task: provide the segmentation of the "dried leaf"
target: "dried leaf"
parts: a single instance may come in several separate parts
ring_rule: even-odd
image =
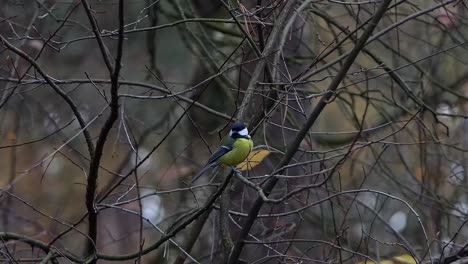
[[[381,260],[380,262],[376,262],[369,260],[364,261],[366,262],[359,262],[356,264],[395,264],[394,261],[390,260]]]
[[[239,170],[244,171],[250,170],[252,169],[263,161],[270,153],[270,151],[266,150],[253,150],[249,155],[245,161],[241,163],[236,166]]]
[[[396,256],[392,258],[394,260],[387,260],[389,259],[383,260],[382,260],[377,264],[417,264],[417,262],[412,256],[408,254],[403,254],[405,255]],[[359,262],[356,264],[376,264],[375,262],[368,260],[364,262]]]
[[[403,255],[397,256],[392,259],[396,260],[398,263],[413,264],[417,264],[417,262],[411,255],[407,254]]]

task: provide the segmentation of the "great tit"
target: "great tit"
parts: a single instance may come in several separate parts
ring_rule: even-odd
[[[245,160],[248,156],[251,151],[253,146],[253,142],[247,128],[245,124],[237,122],[232,125],[232,126],[228,136],[227,136],[222,140],[221,144],[216,151],[212,154],[207,163],[192,179],[192,183],[194,182],[209,169],[214,167],[218,165],[231,166],[235,166],[239,164]]]

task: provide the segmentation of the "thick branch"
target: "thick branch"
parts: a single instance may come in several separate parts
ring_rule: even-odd
[[[82,0],[83,5],[93,30],[94,35],[96,38],[105,63],[107,67],[110,74],[114,71],[114,68],[111,61],[111,57],[110,53],[108,49],[104,43],[100,32],[98,26],[97,22],[95,18],[91,12],[91,9],[87,0]],[[119,27],[119,31],[118,33],[119,37],[124,34],[120,30],[120,24]]]
[[[119,31],[118,44],[115,68],[113,68],[109,61],[109,57],[104,54],[108,51],[103,44],[98,32],[95,31],[98,42],[111,75],[111,91],[110,114],[100,132],[96,145],[95,154],[91,161],[87,182],[86,197],[86,205],[88,213],[88,234],[91,239],[87,244],[87,251],[90,253],[95,251],[94,246],[96,244],[97,236],[97,215],[98,213],[94,206],[94,200],[97,187],[98,172],[105,143],[114,123],[118,117],[119,106],[118,101],[119,76],[121,68],[121,63],[123,51],[124,23],[124,5],[123,0],[119,0],[119,12],[118,16],[119,20]],[[95,23],[94,18],[90,17],[90,21],[95,29]],[[86,1],[82,1],[86,8],[87,4]],[[96,261],[95,259],[92,263]]]

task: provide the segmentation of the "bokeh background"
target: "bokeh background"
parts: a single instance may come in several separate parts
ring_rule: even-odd
[[[225,263],[258,193],[252,186],[261,186],[270,177],[309,116],[343,65],[344,61],[383,1],[296,1],[284,21],[279,20],[289,0],[225,1],[191,0],[124,0],[125,27],[122,67],[119,77],[119,102],[118,117],[107,138],[98,173],[95,207],[98,213],[96,250],[98,262],[149,263]],[[455,255],[468,256],[468,196],[467,192],[468,106],[468,9],[465,1],[444,1],[409,0],[392,2],[325,108],[306,136],[269,197],[277,200],[265,203],[247,237],[240,259],[246,263],[399,262],[451,262]],[[86,1],[62,0],[5,0],[0,2],[0,33],[3,40],[0,51],[0,235],[2,239],[0,258],[2,262],[39,262],[43,260],[69,263],[71,255],[84,261],[90,256],[85,197],[91,158],[82,129],[68,103],[45,80],[44,73],[71,99],[84,120],[92,141],[96,142],[109,115],[110,76],[95,34],[99,33],[114,62],[117,53],[119,20],[117,0],[87,1],[99,28],[95,33],[84,7]],[[242,171],[243,179],[233,178],[224,193],[208,210],[170,240],[143,254],[137,254],[152,245],[203,206],[229,172],[229,168],[216,169],[199,182],[191,184],[191,178],[204,164],[228,129],[230,122],[240,116],[249,126],[260,158],[254,159],[249,169]],[[49,260],[45,251],[32,245],[39,241],[54,249]],[[35,66],[18,54],[19,49],[36,62]],[[16,234],[36,241],[32,243],[7,235]],[[267,61],[258,76],[255,71],[261,61]],[[135,257],[111,258],[134,253]],[[253,95],[246,99],[247,88]]]

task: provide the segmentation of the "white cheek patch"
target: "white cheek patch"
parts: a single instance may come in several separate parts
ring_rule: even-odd
[[[248,130],[249,129],[245,128],[237,133],[242,136],[248,136],[249,132],[248,134]]]

